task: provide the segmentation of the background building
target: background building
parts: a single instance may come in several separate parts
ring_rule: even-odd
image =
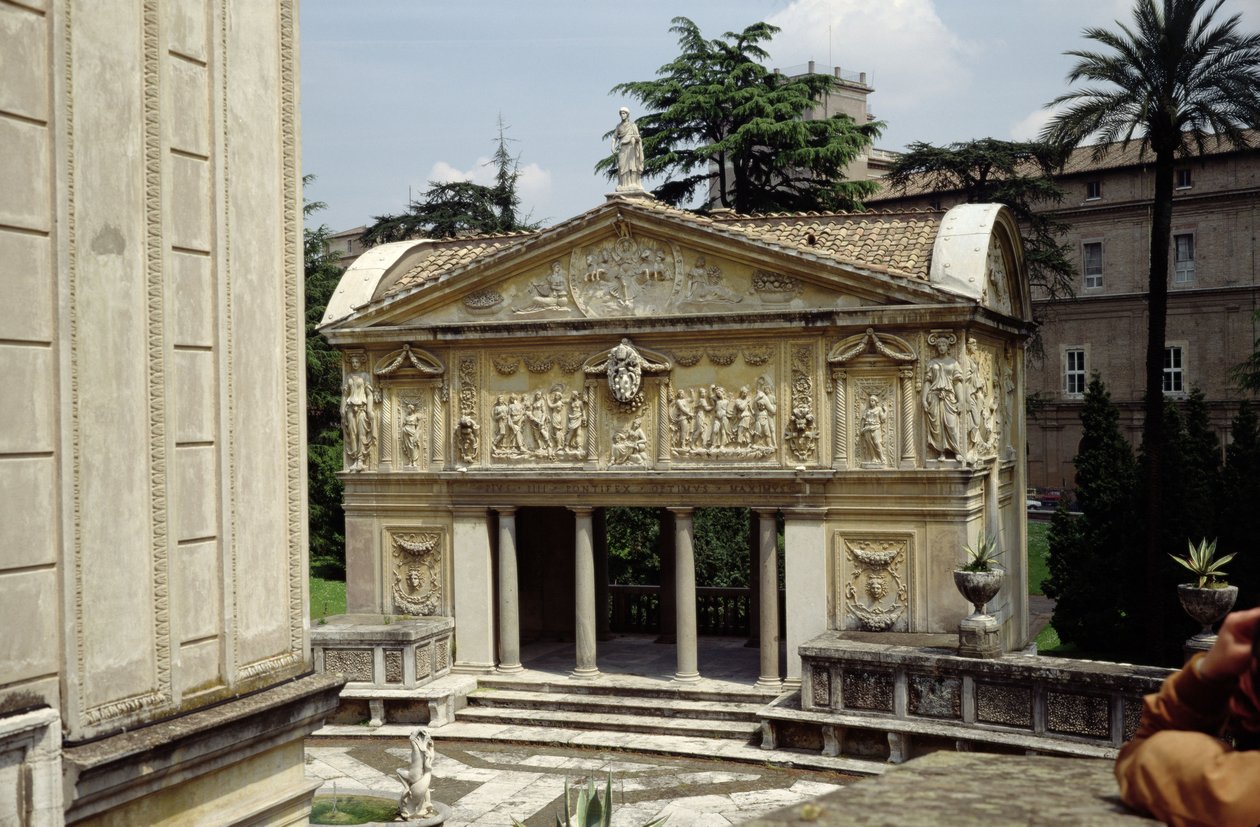
[[[1146,295],[1154,179],[1152,156],[1141,157],[1137,141],[1125,149],[1113,144],[1099,160],[1094,158],[1095,146],[1076,149],[1056,179],[1067,195],[1049,211],[1072,226],[1067,238],[1079,270],[1073,298],[1051,301],[1042,296],[1034,298],[1035,314],[1041,321],[1042,358],[1029,357],[1027,391],[1032,403],[1028,425],[1028,480],[1034,486],[1071,487],[1075,482],[1073,460],[1081,434],[1079,414],[1088,377],[1097,370],[1120,409],[1122,426],[1135,447],[1140,441],[1147,322]],[[1260,151],[1241,152],[1210,143],[1207,154],[1180,163],[1176,176],[1165,365],[1165,392],[1176,399],[1199,387],[1207,398],[1212,420],[1224,444],[1239,401],[1244,397],[1231,379],[1231,370],[1250,354],[1260,331],[1260,262],[1256,259],[1260,226]],[[889,192],[867,201],[872,208],[939,207],[959,202],[959,193]]]
[[[35,1],[0,5],[0,261],[4,262],[5,305],[0,310],[0,379],[6,402],[0,437],[0,587],[6,621],[0,644],[0,822],[7,824],[305,823],[315,784],[305,778],[302,741],[335,702],[341,680],[313,674],[308,637],[301,222],[296,1],[199,3]]]

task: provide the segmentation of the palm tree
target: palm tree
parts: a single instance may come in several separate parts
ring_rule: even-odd
[[[1145,475],[1148,586],[1156,586],[1157,549],[1162,501],[1159,482],[1163,437],[1163,372],[1175,159],[1203,153],[1206,143],[1225,142],[1241,149],[1248,147],[1251,136],[1243,130],[1260,126],[1260,34],[1240,34],[1238,14],[1218,23],[1216,17],[1226,0],[1135,0],[1132,28],[1116,21],[1117,31],[1089,28],[1082,34],[1102,47],[1100,51],[1069,51],[1078,61],[1067,77],[1070,85],[1083,80],[1093,84],[1067,92],[1050,105],[1063,108],[1043,130],[1042,139],[1070,148],[1093,136],[1099,141],[1095,157],[1103,155],[1107,143],[1139,141],[1142,154],[1153,153],[1155,181],[1149,261],[1148,331],[1143,436]],[[1157,594],[1147,591],[1147,601],[1157,639],[1162,623]]]

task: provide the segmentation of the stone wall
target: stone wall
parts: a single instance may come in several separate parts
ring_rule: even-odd
[[[81,0],[24,0],[0,4],[0,256],[5,262],[5,304],[0,310],[0,378],[8,404],[0,441],[0,587],[11,622],[0,644],[0,712],[49,707],[69,744],[143,726],[292,678],[311,668],[307,642],[300,163],[298,145],[296,2],[261,4],[231,0],[88,2]],[[8,786],[0,790],[0,812],[18,811]],[[70,783],[66,805],[74,819],[78,792]]]

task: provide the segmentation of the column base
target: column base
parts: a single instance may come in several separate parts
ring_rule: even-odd
[[[754,686],[755,690],[781,692],[783,688],[783,682],[777,678],[759,677]]]
[[[500,664],[496,669],[497,672],[502,673],[518,673],[524,671],[524,667],[519,663],[514,664]]]
[[[795,691],[800,689],[802,684],[801,678],[797,677],[788,677],[783,680],[782,685],[782,691]]]
[[[577,679],[597,679],[602,675],[597,667],[579,668],[574,669],[569,675],[570,678]]]
[[[675,673],[672,680],[679,683],[692,683],[697,682],[702,678],[699,672],[691,672],[689,673]]]
[[[451,673],[462,674],[493,674],[496,670],[495,664],[489,663],[455,662],[451,668]]]

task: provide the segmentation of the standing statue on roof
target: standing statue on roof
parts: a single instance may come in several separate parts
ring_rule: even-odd
[[[629,117],[629,108],[623,107],[619,109],[620,121],[614,132],[613,150],[617,158],[617,192],[643,192],[642,179],[644,168],[644,157],[642,141],[636,123]]]

